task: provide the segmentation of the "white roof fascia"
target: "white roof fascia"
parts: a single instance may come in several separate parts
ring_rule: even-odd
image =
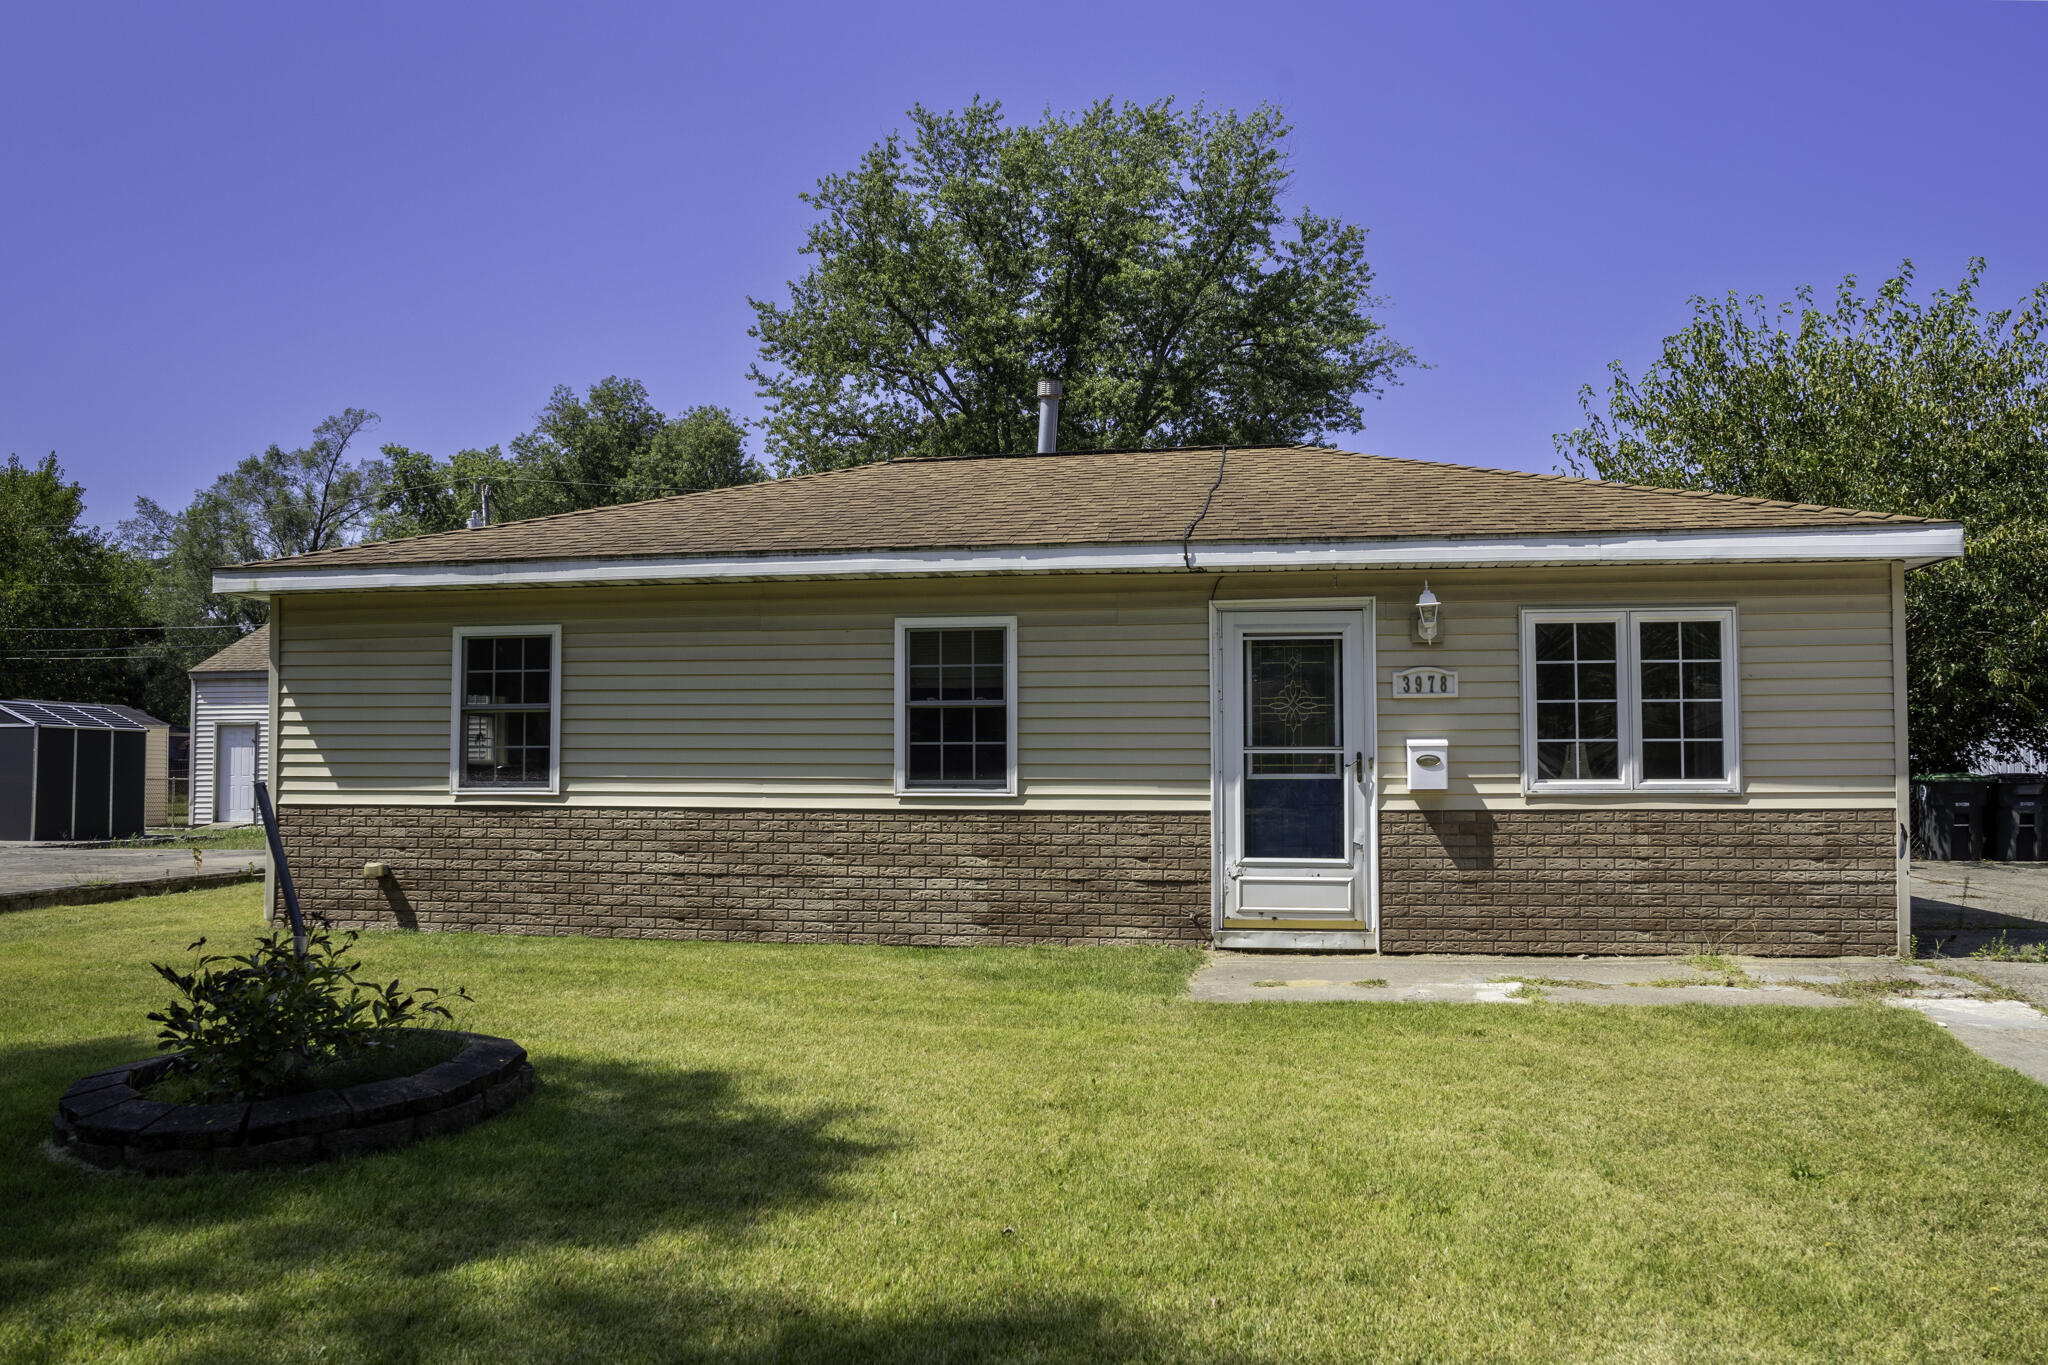
[[[1205,543],[1183,548],[1180,543],[733,556],[685,556],[339,567],[223,569],[213,575],[215,593],[252,595],[292,592],[824,577],[861,577],[1059,572],[1138,572],[1360,568],[1417,568],[1730,562],[1903,561],[1911,568],[1962,554],[1963,529],[1953,525],[1882,525],[1780,530],[1651,533],[1576,537],[1396,539],[1340,542]]]

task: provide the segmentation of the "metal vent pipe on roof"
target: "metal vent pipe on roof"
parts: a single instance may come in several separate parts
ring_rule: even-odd
[[[1057,379],[1041,379],[1036,387],[1039,405],[1038,453],[1054,453],[1058,447],[1058,421],[1061,398],[1063,394],[1063,384]]]

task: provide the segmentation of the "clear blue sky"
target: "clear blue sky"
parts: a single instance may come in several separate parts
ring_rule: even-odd
[[[1026,116],[1107,96],[1281,104],[1294,120],[1295,201],[1367,225],[1393,332],[1434,366],[1368,409],[1368,429],[1345,443],[1390,454],[1550,469],[1552,433],[1575,424],[1575,391],[1617,357],[1639,368],[1697,292],[1758,291],[1773,298],[1853,272],[1873,281],[1910,255],[1927,283],[1953,282],[1973,253],[1991,259],[1990,296],[2009,302],[2048,273],[2048,4],[2032,0],[1811,4],[1149,4],[1067,5],[314,5],[12,4],[0,14],[0,454],[58,454],[108,526],[143,492],[176,505],[236,459],[274,440],[296,446],[326,413],[354,404],[383,414],[377,437],[444,454],[524,430],[554,383],[636,375],[665,409],[713,401],[753,415],[746,296],[777,296],[800,267],[801,191],[900,124],[912,102],[955,108],[979,92]]]

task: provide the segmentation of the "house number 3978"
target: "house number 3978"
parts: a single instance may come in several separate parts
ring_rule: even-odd
[[[1394,697],[1456,697],[1458,693],[1458,674],[1454,671],[1431,668],[1413,668],[1392,673],[1392,689]]]

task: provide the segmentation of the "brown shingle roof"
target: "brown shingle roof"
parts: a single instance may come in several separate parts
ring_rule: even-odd
[[[359,545],[270,562],[300,569],[561,559],[740,555],[1178,542],[1194,523],[1193,542],[1318,541],[1450,536],[1501,537],[1848,527],[1921,521],[1915,518],[1294,446],[1233,449],[1146,450],[904,460],[486,527]]]
[[[188,674],[231,672],[261,672],[267,670],[269,658],[269,638],[267,624],[237,639],[227,647],[188,670]]]

